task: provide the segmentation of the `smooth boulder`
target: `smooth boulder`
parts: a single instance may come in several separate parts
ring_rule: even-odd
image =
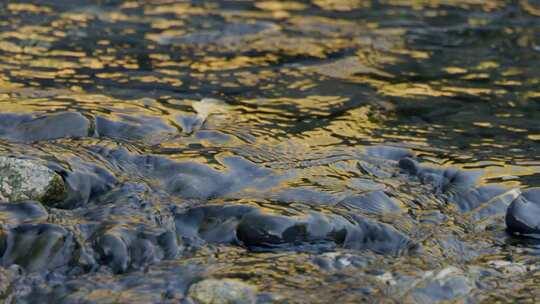
[[[0,114],[0,137],[19,142],[33,142],[45,140],[53,140],[63,138],[79,138],[88,136],[91,129],[91,124],[90,120],[80,113],[76,112],[61,112],[58,113],[34,116],[26,114],[16,114],[8,113]]]
[[[35,161],[24,159],[19,159],[0,156],[0,201],[14,202],[19,201],[32,200],[39,201],[44,203],[58,201],[63,199],[66,191],[62,177],[52,170],[45,166]]]
[[[540,188],[530,188],[522,191],[522,194],[511,203],[507,210],[506,217],[505,219],[508,231],[513,234],[527,236],[540,239]]]

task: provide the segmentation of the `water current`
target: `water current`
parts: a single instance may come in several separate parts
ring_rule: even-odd
[[[257,303],[430,303],[442,301],[475,302],[534,302],[540,299],[540,242],[508,233],[505,221],[507,206],[524,193],[540,196],[533,188],[540,187],[540,1],[421,0],[203,1],[144,0],[59,0],[23,1],[1,0],[0,5],[0,155],[39,160],[61,175],[69,190],[65,199],[10,208],[0,204],[0,301],[14,303],[190,303],[189,286],[204,279],[235,279],[257,287]]]

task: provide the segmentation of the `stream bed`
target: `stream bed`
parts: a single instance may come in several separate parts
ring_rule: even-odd
[[[0,1],[0,302],[15,303],[330,303],[536,302],[540,299],[540,37],[540,1],[416,0],[208,1],[136,0]],[[25,174],[6,176],[23,167]]]

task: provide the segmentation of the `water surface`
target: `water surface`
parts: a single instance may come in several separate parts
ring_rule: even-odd
[[[259,288],[259,302],[307,303],[350,302],[519,301],[539,298],[538,243],[510,236],[503,221],[507,205],[527,189],[540,186],[540,73],[536,64],[540,58],[540,3],[533,1],[391,1],[329,0],[297,1],[61,1],[3,1],[0,6],[0,154],[41,159],[64,177],[70,192],[64,201],[47,204],[45,212],[0,208],[0,237],[5,245],[0,245],[0,298],[11,302],[130,303],[182,302],[190,285],[203,278],[238,278]]]

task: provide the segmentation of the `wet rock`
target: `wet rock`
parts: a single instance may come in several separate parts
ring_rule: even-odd
[[[219,161],[228,169],[224,170],[217,170],[207,165],[194,162],[176,162],[163,157],[152,155],[132,155],[124,149],[112,150],[98,147],[97,152],[109,159],[111,163],[124,169],[158,180],[167,192],[173,195],[178,195],[185,199],[192,199],[207,200],[227,196],[235,196],[234,194],[246,188],[261,189],[266,189],[274,187],[283,179],[283,175],[277,174],[270,169],[260,167],[244,158],[235,156],[225,157]]]
[[[358,163],[358,167],[363,174],[379,178],[391,178],[392,174],[379,166],[375,163],[364,161],[359,161]]]
[[[293,218],[277,215],[272,215],[253,212],[244,216],[239,224],[237,231],[238,239],[245,245],[249,247],[275,247],[288,244],[298,244],[302,242],[314,242],[320,240],[322,241],[326,239],[330,241],[335,241],[330,234],[335,233],[337,238],[343,239],[345,235],[345,231],[339,227],[335,230],[326,223],[320,223],[326,226],[318,231],[309,232],[310,228],[316,228],[310,225],[309,221],[298,221]]]
[[[471,290],[475,287],[473,280],[466,276],[463,271],[455,267],[451,266],[441,270],[437,273],[430,272],[426,273],[424,282],[417,288],[413,290],[412,295],[416,303],[430,303],[448,301],[457,300],[468,295]]]
[[[416,252],[419,248],[419,245],[417,244],[407,236],[394,228],[386,224],[377,222],[359,215],[351,215],[350,219],[356,223],[352,229],[348,229],[347,236],[342,246],[345,248],[360,250],[370,250],[376,253],[381,254],[395,256]]]
[[[256,288],[241,281],[232,279],[223,279],[219,280],[215,279],[207,279],[191,285],[188,295],[198,304],[247,304],[256,302],[257,292]]]
[[[434,244],[435,244],[444,252],[446,257],[450,257],[454,260],[464,263],[468,262],[479,256],[481,254],[475,248],[466,243],[451,235],[445,235],[441,234],[435,239],[433,239]]]
[[[0,222],[6,224],[19,224],[27,222],[33,222],[47,219],[48,214],[44,207],[38,202],[26,201],[27,202],[9,203],[0,203]]]
[[[59,166],[54,167],[55,171],[62,175],[65,182],[66,194],[64,199],[53,204],[56,208],[72,209],[84,205],[110,190],[117,182],[116,178],[106,169],[98,165],[84,162],[77,158],[73,158],[68,161],[70,166],[66,168]]]
[[[236,230],[238,223],[244,215],[255,210],[253,207],[245,206],[236,206],[206,205],[208,206],[195,207],[179,213],[175,214],[175,225],[177,234],[192,241],[203,240],[210,243],[234,243],[238,241],[236,235]]]
[[[30,115],[6,114],[0,114],[0,137],[22,142],[32,142],[44,140],[49,140],[63,138],[74,138],[85,137],[89,135],[91,122],[81,114],[76,112],[62,112],[64,113],[53,114],[34,117]]]
[[[221,144],[231,140],[231,136],[228,135],[219,131],[215,131],[215,130],[211,131],[207,130],[198,130],[194,135],[194,137],[198,140],[202,140],[209,141],[209,142]]]
[[[164,261],[158,265],[152,265],[142,270],[136,270],[119,276],[109,272],[91,272],[82,276],[70,276],[61,281],[52,288],[35,288],[25,295],[16,297],[22,303],[138,303],[142,304],[151,303],[184,303],[189,285],[199,278],[204,268],[193,264],[179,265],[175,262]]]
[[[502,198],[508,189],[496,185],[492,186],[477,186],[466,189],[455,189],[446,196],[447,201],[456,204],[460,211],[465,212],[469,212],[475,210],[482,213],[474,216],[478,219],[496,214],[503,215],[505,210],[513,199],[512,195],[509,198],[510,200]],[[502,199],[497,199],[500,195]]]
[[[87,224],[78,227],[95,254],[95,258],[100,265],[106,265],[116,273],[122,273],[139,269],[159,261],[176,258],[183,248],[183,244],[174,231],[174,218],[169,204],[153,201],[161,198],[149,194],[147,185],[132,183],[127,183],[121,185],[89,204],[84,208],[77,209],[73,212],[82,217]]]
[[[161,118],[146,116],[138,116],[119,115],[117,122],[100,116],[96,117],[95,121],[96,125],[96,136],[100,137],[104,137],[121,140],[141,140],[145,139],[149,140],[153,137],[158,137],[174,131],[172,127],[163,122]]]
[[[32,272],[37,271],[59,269],[72,263],[77,244],[72,234],[67,230],[61,226],[50,224],[23,224],[4,231],[0,230],[0,263],[4,268],[14,264],[21,266],[27,271]]]
[[[516,190],[496,185],[481,185],[480,178],[483,172],[479,170],[462,170],[454,168],[448,168],[424,165],[419,164],[417,161],[409,157],[399,160],[398,166],[404,172],[416,177],[423,183],[431,186],[434,194],[443,199],[447,202],[455,204],[461,212],[473,212],[472,217],[476,220],[484,219],[488,217],[499,216],[503,215],[506,208],[516,196]]]
[[[339,203],[349,207],[357,209],[366,214],[375,214],[379,215],[392,214],[398,214],[403,212],[403,210],[398,202],[391,198],[383,191],[372,191],[359,195],[348,197]]]
[[[473,217],[474,220],[477,221],[483,220],[484,222],[487,218],[494,217],[499,218],[498,214],[499,215],[506,214],[508,208],[515,200],[521,196],[521,190],[515,188],[510,190],[504,189],[499,192],[499,188],[496,193],[502,193],[496,195],[492,197],[484,204],[475,210]]]
[[[94,241],[94,247],[99,256],[99,262],[110,267],[116,273],[123,273],[129,270],[138,269],[166,258],[174,258],[178,254],[179,248],[179,243],[176,238],[176,234],[162,229],[153,229],[139,225],[137,226],[126,223],[120,224],[105,224],[100,227],[93,237]]]
[[[34,161],[7,157],[0,157],[0,201],[11,201],[9,202],[28,200],[33,200],[40,201],[45,203],[59,201],[65,196],[65,187],[62,177],[50,169]]]
[[[452,192],[466,190],[476,185],[481,174],[481,171],[464,171],[453,168],[447,168],[431,167],[426,165],[422,165],[410,158],[404,158],[399,161],[399,166],[403,171],[416,176],[424,183],[433,185],[433,189],[436,194],[442,194],[448,192]]]
[[[506,224],[509,231],[514,234],[523,235],[536,238],[540,238],[540,188],[532,188],[521,191],[523,193],[511,203],[506,214]]]
[[[258,167],[257,165],[240,157],[226,157],[222,161],[228,170],[218,171],[206,165],[186,162],[173,164],[168,170],[175,170],[175,174],[167,175],[166,188],[171,194],[178,194],[184,198],[198,199],[202,199],[206,200],[225,196],[234,197],[234,193],[242,190],[246,188],[265,189],[275,186],[282,178],[279,174],[275,174],[272,170]]]
[[[404,235],[390,226],[356,215],[351,215],[349,220],[336,215],[330,215],[314,212],[305,215],[291,216],[266,213],[255,207],[247,206],[233,206],[209,205],[190,209],[175,216],[176,230],[180,236],[195,239],[199,239],[212,243],[234,243],[243,245],[254,251],[281,250],[331,249],[337,246],[359,250],[371,250],[377,253],[384,254],[398,255],[414,248],[413,242]]]

